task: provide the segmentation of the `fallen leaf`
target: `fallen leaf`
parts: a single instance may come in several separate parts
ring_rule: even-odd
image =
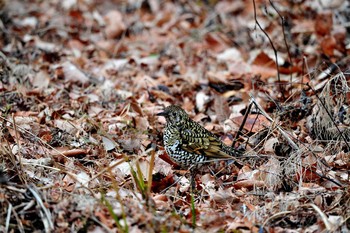
[[[113,39],[119,37],[126,29],[126,27],[123,21],[123,16],[120,12],[116,10],[112,10],[107,13],[104,18],[106,23],[106,26],[105,31],[107,39]]]
[[[73,64],[71,62],[67,61],[62,64],[61,65],[64,77],[67,81],[78,82],[84,84],[88,82],[89,82],[89,78],[79,69]]]
[[[116,143],[108,138],[103,136],[101,136],[104,147],[106,151],[110,151],[112,150],[116,147]]]

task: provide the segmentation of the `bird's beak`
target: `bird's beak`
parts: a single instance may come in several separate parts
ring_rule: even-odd
[[[162,111],[164,112],[161,112],[155,115],[160,116],[167,116],[168,114],[168,112],[166,111]]]

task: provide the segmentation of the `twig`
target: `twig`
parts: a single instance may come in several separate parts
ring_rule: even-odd
[[[276,63],[277,74],[278,82],[279,89],[284,100],[285,99],[286,99],[284,95],[284,89],[283,89],[281,84],[280,73],[279,69],[278,60],[277,51],[271,39],[267,33],[262,27],[259,22],[257,18],[256,7],[256,5],[255,0],[253,0],[254,12],[254,19],[260,30],[262,31],[269,41],[270,44],[274,52],[275,57],[276,61],[275,63]]]
[[[272,7],[277,13],[279,16],[281,20],[282,30],[284,42],[287,50],[289,62],[290,62],[290,71],[293,64],[292,60],[289,46],[286,39],[285,28],[285,19],[276,8],[271,0],[269,0],[270,3]],[[290,80],[292,86],[292,71],[290,74]]]
[[[19,189],[13,186],[8,185],[4,186],[9,190],[17,192],[24,194],[26,193],[26,189]]]
[[[41,208],[45,215],[43,215],[44,219],[46,219],[46,220],[48,224],[49,230],[53,230],[54,229],[54,225],[51,218],[52,218],[51,215],[50,211],[46,208],[38,193],[32,188],[29,186],[28,185],[28,190],[32,193],[37,202]],[[45,224],[45,221],[42,222]]]
[[[16,219],[17,223],[17,225],[16,225],[18,230],[19,230],[20,233],[25,233],[22,221],[21,220],[16,212],[14,208],[12,208],[12,212]]]
[[[12,206],[13,207],[11,203],[8,203],[9,207],[8,205],[6,220],[5,225],[5,233],[7,233],[9,228],[10,219],[12,210]]]

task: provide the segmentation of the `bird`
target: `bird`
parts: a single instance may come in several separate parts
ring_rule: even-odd
[[[166,124],[163,136],[164,147],[169,157],[183,168],[190,168],[188,169],[199,167],[205,162],[217,159],[229,159],[235,157],[240,156],[241,152],[223,143],[217,136],[206,129],[201,125],[190,118],[186,111],[177,105],[170,105],[161,112],[156,115],[160,116],[164,116],[166,120]]]

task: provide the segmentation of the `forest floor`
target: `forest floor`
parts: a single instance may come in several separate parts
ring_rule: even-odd
[[[350,21],[350,2],[342,0],[279,1],[245,0],[202,1],[138,0],[117,1],[61,0],[42,1],[0,0],[0,232],[346,232],[350,231],[350,91],[349,87]],[[171,161],[165,152],[162,137],[166,119],[156,116],[165,107],[172,104],[180,105],[193,119],[218,136],[225,143],[245,153],[234,162],[216,161],[206,165],[195,177],[195,190],[190,189],[190,173]]]

